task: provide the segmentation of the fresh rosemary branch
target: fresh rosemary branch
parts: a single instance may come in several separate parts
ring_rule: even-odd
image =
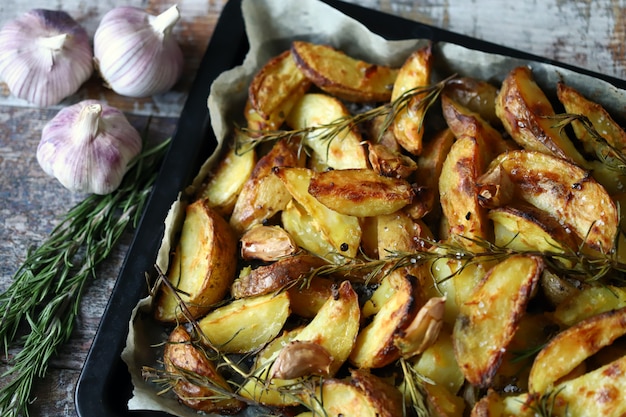
[[[169,140],[143,151],[132,163],[119,188],[109,195],[91,195],[71,209],[41,245],[29,253],[24,262],[14,274],[12,284],[0,296],[0,336],[7,358],[9,348],[19,346],[20,350],[10,363],[10,368],[1,376],[12,381],[0,389],[0,415],[7,417],[28,416],[31,389],[35,378],[43,377],[47,370],[49,360],[60,346],[69,339],[78,313],[83,288],[88,279],[95,277],[95,267],[107,258],[128,226],[136,227],[157,175],[157,168],[169,144]],[[19,337],[19,331],[24,324],[28,328],[25,336]]]
[[[398,113],[409,105],[415,97],[420,99],[415,105],[416,110],[423,108],[427,110],[434,104],[448,82],[457,76],[453,75],[430,86],[419,87],[408,90],[393,101],[353,115],[341,117],[328,123],[292,130],[282,130],[262,131],[241,127],[237,129],[245,134],[237,136],[236,150],[239,154],[250,150],[261,143],[277,141],[283,139],[289,141],[299,137],[308,137],[317,141],[326,142],[328,147],[335,138],[340,138],[342,133],[362,123],[370,121],[380,117],[385,117],[381,130],[381,134],[389,128]]]

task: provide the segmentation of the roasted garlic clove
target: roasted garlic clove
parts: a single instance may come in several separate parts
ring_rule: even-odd
[[[292,341],[282,348],[272,366],[270,370],[271,379],[293,379],[309,375],[329,376],[333,357],[324,347],[316,343],[307,341]]]
[[[412,322],[403,330],[401,335],[394,340],[396,347],[400,350],[403,357],[412,357],[421,353],[436,341],[443,324],[443,317],[445,310],[446,297],[433,297],[428,300],[418,312]]]
[[[268,262],[278,260],[279,258],[291,255],[297,252],[298,248],[292,236],[279,226],[256,226],[246,232],[241,239],[241,252],[242,258],[247,260],[254,259],[260,260]]]

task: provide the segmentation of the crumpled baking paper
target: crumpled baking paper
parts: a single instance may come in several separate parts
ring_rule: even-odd
[[[256,71],[268,60],[288,48],[294,39],[330,44],[352,56],[371,62],[399,67],[410,53],[426,44],[426,40],[415,39],[399,41],[389,41],[371,32],[359,22],[316,0],[299,0],[296,8],[292,2],[281,0],[243,0],[242,8],[250,49],[242,65],[223,73],[211,86],[207,104],[210,112],[212,126],[219,144],[218,149],[205,163],[187,192],[199,185],[220,156],[220,151],[231,137],[234,121],[241,121],[249,83]],[[484,53],[453,44],[439,43],[434,45],[437,65],[435,79],[454,73],[499,83],[513,67],[521,65],[531,65],[536,82],[546,91],[553,91],[557,81],[564,80],[591,99],[601,101],[609,111],[618,114],[623,112],[626,94],[610,84],[578,73],[543,63],[515,59],[505,56]],[[149,297],[138,302],[130,321],[126,347],[121,355],[131,375],[134,388],[133,396],[127,404],[130,410],[160,410],[180,417],[197,416],[197,412],[179,404],[172,393],[157,395],[160,387],[143,379],[142,366],[157,367],[163,350],[154,347],[167,339],[166,329],[151,319],[150,306],[153,299]],[[170,250],[184,214],[184,200],[175,201],[165,222],[166,232],[156,262],[162,271],[167,271]],[[249,408],[240,415],[254,415],[254,410]]]

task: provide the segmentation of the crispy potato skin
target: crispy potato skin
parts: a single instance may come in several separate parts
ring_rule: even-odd
[[[381,175],[370,169],[352,169],[348,170],[334,170],[314,173],[308,187],[309,193],[328,208],[342,214],[360,217],[369,217],[394,213],[412,202],[414,195],[413,189],[407,181],[401,178],[392,178]]]
[[[291,52],[298,67],[314,84],[328,93],[349,101],[360,102],[372,102],[389,101],[391,94],[391,87],[396,79],[398,70],[387,66],[374,64],[355,59],[328,45],[323,45],[300,41],[294,41],[292,45]]]
[[[198,200],[187,207],[180,240],[168,271],[168,279],[174,287],[181,291],[180,298],[186,305],[187,311],[192,318],[198,318],[210,310],[211,306],[219,302],[227,294],[236,274],[237,252],[237,241],[228,223],[213,209],[206,200]],[[168,286],[162,285],[156,299],[155,318],[159,321],[172,323],[185,317],[178,299],[171,291]]]
[[[183,326],[177,326],[170,334],[164,350],[164,361],[166,372],[182,375],[181,370],[192,372],[208,379],[222,390],[231,391],[230,387],[213,363],[208,359],[203,351],[193,346],[190,335]],[[192,409],[208,413],[235,414],[245,408],[245,404],[233,397],[219,400],[209,398],[217,394],[207,387],[196,385],[189,381],[183,376],[174,385],[173,389],[179,398],[179,401]]]

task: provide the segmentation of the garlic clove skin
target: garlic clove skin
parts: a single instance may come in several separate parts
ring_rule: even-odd
[[[89,37],[84,28],[65,12],[40,9],[34,9],[7,23],[0,31],[0,78],[5,82],[13,95],[36,105],[44,107],[56,104],[76,92],[79,88],[93,73],[93,53]]]
[[[56,178],[66,188],[74,192],[89,193],[104,195],[110,193],[118,188],[131,160],[141,152],[142,142],[140,135],[120,110],[96,100],[85,100],[74,105],[63,108],[44,126],[36,155],[39,164],[47,174]]]
[[[112,9],[102,19],[94,35],[94,56],[97,68],[105,81],[117,94],[139,98],[167,92],[176,84],[182,74],[184,62],[181,48],[172,34],[172,28],[181,16],[176,5],[156,17],[138,8],[122,6]]]

